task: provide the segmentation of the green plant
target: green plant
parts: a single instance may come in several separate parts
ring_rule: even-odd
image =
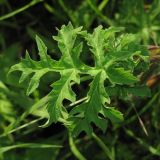
[[[111,99],[112,95],[123,90],[123,93],[128,96],[135,93],[137,89],[145,95],[148,91],[144,84],[141,84],[140,80],[140,76],[148,67],[148,53],[146,48],[138,43],[135,36],[132,34],[121,34],[124,28],[118,28],[112,27],[105,29],[101,26],[96,27],[92,34],[82,30],[82,27],[74,28],[70,22],[67,26],[63,25],[60,30],[58,28],[58,35],[53,37],[54,40],[58,42],[58,47],[62,55],[59,60],[52,59],[47,53],[47,48],[41,39],[37,35],[36,39],[40,60],[38,61],[33,60],[27,51],[25,58],[21,60],[21,62],[11,67],[10,72],[18,71],[22,72],[19,82],[22,83],[28,78],[30,78],[27,90],[27,95],[31,94],[38,88],[41,77],[49,72],[58,73],[60,74],[60,79],[52,83],[52,90],[47,96],[48,98],[44,106],[44,111],[47,109],[48,117],[47,115],[48,120],[43,126],[47,126],[54,122],[60,121],[68,128],[72,135],[76,136],[84,130],[88,135],[92,135],[93,129],[92,123],[94,124],[103,131],[105,131],[107,127],[108,118],[114,123],[120,123],[123,119],[123,114],[114,107],[112,106]],[[74,90],[72,86],[82,85],[82,82],[87,80],[91,82],[85,92],[80,94]],[[91,54],[91,59],[94,65],[85,63],[80,57],[85,54]],[[72,102],[72,105],[67,106],[64,100],[68,100]],[[83,46],[87,47],[84,53]]]
[[[126,26],[127,32],[132,33],[136,33],[139,38],[145,45],[149,44],[153,44],[157,45],[159,42],[159,38],[158,34],[160,29],[159,24],[160,5],[160,1],[159,0],[155,0],[151,3],[147,3],[147,1],[142,0],[136,1],[132,0],[130,1],[124,0],[120,2],[121,7],[119,9],[119,14],[118,12],[116,16],[117,21],[120,20],[118,24],[119,25]],[[127,16],[126,14],[127,12]]]

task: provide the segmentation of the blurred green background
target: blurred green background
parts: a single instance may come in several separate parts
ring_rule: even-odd
[[[144,160],[160,160],[160,87],[159,83],[160,79],[160,69],[159,60],[160,50],[157,45],[160,45],[160,0],[68,0],[0,0],[0,160],[72,160],[76,159],[71,152],[71,144],[68,143],[68,134],[66,129],[60,124],[54,124],[46,128],[39,127],[43,121],[41,117],[43,113],[40,109],[30,115],[28,111],[32,107],[41,107],[46,100],[44,97],[39,103],[36,103],[50,91],[49,85],[52,80],[57,78],[56,75],[49,74],[41,80],[40,89],[36,91],[29,97],[25,96],[26,84],[18,84],[19,73],[15,74],[7,79],[7,74],[10,67],[19,61],[24,55],[26,48],[31,53],[31,57],[37,59],[38,57],[36,52],[35,35],[39,35],[48,47],[50,56],[56,59],[60,56],[57,44],[53,41],[52,36],[58,33],[54,27],[61,27],[62,24],[67,24],[70,20],[75,27],[81,26],[91,32],[99,25],[106,27],[112,26],[125,27],[124,33],[133,33],[137,35],[137,40],[150,49],[151,64],[149,69],[144,78],[151,90],[152,96],[148,98],[140,98],[135,96],[131,99],[127,98],[123,94],[115,99],[120,111],[124,114],[125,121],[119,125],[109,125],[107,132],[103,134],[95,127],[95,132],[107,146],[107,150],[102,150],[99,146],[97,137],[88,137],[84,135],[77,138],[75,142],[82,154],[89,160],[133,160],[137,159]],[[86,55],[85,59],[90,60]]]

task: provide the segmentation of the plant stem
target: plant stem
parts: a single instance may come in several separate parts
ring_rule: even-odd
[[[72,137],[71,133],[69,131],[69,142],[70,148],[75,157],[79,160],[87,160],[80,152],[76,146]]]
[[[27,123],[16,128],[11,130],[7,133],[5,133],[1,135],[0,134],[0,138],[12,133],[27,127],[28,126],[38,122],[39,121],[43,119],[43,117],[42,117],[40,118],[39,118]]]
[[[104,22],[110,26],[114,25],[113,24],[112,20],[111,20],[107,17],[103,15],[99,9],[99,8],[98,8],[93,4],[91,0],[87,0],[87,2],[90,7],[98,16],[102,18]],[[102,6],[101,5],[101,7],[102,7]],[[102,8],[100,8],[100,9],[101,9]]]
[[[19,13],[22,12],[27,9],[31,7],[32,6],[33,6],[38,3],[43,1],[41,0],[32,0],[31,2],[24,6],[12,12],[0,17],[0,21],[7,19],[14,16]]]
[[[88,96],[84,97],[70,104],[68,107],[71,107],[80,103],[86,100],[87,100],[88,97],[86,97]]]
[[[110,160],[114,160],[114,156],[113,156],[111,151],[110,150],[100,138],[94,133],[92,133],[92,137],[94,138],[97,143],[102,149],[106,155]]]
[[[72,10],[68,8],[63,0],[59,0],[58,2],[64,11],[65,13],[66,11],[66,13],[74,25],[76,25],[76,21],[74,17],[73,11]]]
[[[108,4],[109,0],[103,0],[98,7],[99,10],[102,11],[104,7]]]
[[[148,110],[146,109],[148,109],[152,106],[155,101],[159,96],[159,92],[157,93],[156,93],[146,105],[146,106],[143,107],[138,113],[139,117],[141,115],[146,111]],[[132,122],[137,119],[137,115],[135,115],[133,116],[124,122],[124,125],[126,125]]]
[[[19,122],[20,122],[25,118],[26,118],[27,115],[32,113],[42,105],[48,101],[48,95],[44,97],[40,100],[40,101],[34,104],[31,108],[31,110],[24,112],[20,118]],[[22,129],[27,127],[28,126],[38,122],[39,121],[47,117],[41,117],[39,118],[34,120],[20,126],[7,132],[8,133],[4,133],[0,135],[0,139],[2,137],[8,136],[7,135],[15,132]],[[86,100],[88,98],[86,97],[83,98],[78,100],[70,104],[68,107],[71,107],[80,103]]]

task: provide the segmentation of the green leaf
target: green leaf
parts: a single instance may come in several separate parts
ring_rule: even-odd
[[[45,109],[44,114],[36,114],[39,115],[44,115],[48,118],[47,122],[43,125],[45,127],[54,122],[62,122],[66,127],[72,131],[72,134],[77,135],[83,131],[84,131],[90,136],[93,130],[92,124],[94,124],[104,132],[107,127],[109,118],[114,123],[118,123],[123,120],[123,116],[121,112],[110,106],[110,96],[128,96],[131,94],[139,96],[144,96],[149,95],[149,91],[145,88],[141,88],[143,84],[139,85],[138,78],[144,70],[141,65],[145,66],[145,70],[148,65],[148,55],[145,48],[137,44],[135,36],[131,34],[128,34],[117,36],[115,32],[120,32],[123,28],[111,27],[105,30],[101,25],[94,29],[93,33],[87,33],[87,31],[82,31],[82,27],[74,28],[72,24],[68,22],[68,25],[63,25],[58,31],[58,35],[52,38],[57,41],[59,50],[61,53],[61,58],[57,61],[51,58],[47,53],[47,48],[41,39],[36,35],[36,40],[38,48],[38,53],[40,60],[38,61],[31,59],[27,51],[25,58],[21,60],[21,62],[11,67],[10,72],[18,71],[22,72],[19,82],[21,83],[29,78],[29,82],[27,90],[27,95],[29,95],[35,91],[38,87],[42,76],[49,72],[55,72],[60,75],[60,79],[56,80],[54,78],[51,86],[52,88],[46,99],[40,106]],[[93,67],[83,63],[80,58],[83,53],[87,56],[87,49],[83,49],[83,43],[91,51],[94,57],[93,61],[95,65]],[[72,84],[78,84],[81,89],[81,77],[83,81],[88,79],[88,76],[92,83],[86,88],[84,93],[75,93],[72,89]],[[76,98],[82,95],[85,97],[86,101],[81,102]],[[72,103],[69,107],[65,107],[64,100],[68,100]],[[32,105],[30,113],[34,110],[35,114],[38,105]],[[43,97],[39,102],[43,101]]]
[[[34,90],[38,88],[40,79],[42,76],[48,72],[48,69],[43,69],[41,70],[36,72],[32,78],[31,79],[29,83],[29,85],[27,89],[27,95],[30,95]],[[22,76],[21,79],[22,81]]]
[[[113,36],[115,32],[119,32],[121,29],[122,28],[117,28],[111,27],[107,29],[102,29],[103,27],[101,26],[97,26],[99,27],[95,28],[93,33],[91,34],[85,34],[85,40],[86,38],[88,45],[92,48],[90,49],[93,54],[94,54],[95,60],[95,66],[98,67],[102,67],[103,65],[106,52],[105,46],[106,48],[106,42],[110,40],[108,39]]]
[[[74,135],[78,135],[81,130],[82,132],[82,126],[84,126],[83,129],[85,131],[89,134],[91,133],[91,128],[93,127],[87,127],[92,124],[90,123],[92,122],[98,127],[102,130],[105,131],[107,126],[107,121],[104,119],[98,116],[98,115],[104,106],[103,106],[106,102],[110,102],[108,95],[105,90],[104,87],[105,73],[103,72],[99,72],[101,73],[98,73],[92,82],[90,86],[90,89],[88,93],[88,98],[85,102],[74,108],[73,109],[70,113],[70,116],[76,115],[76,122],[74,130],[73,128],[73,133]],[[86,123],[85,127],[84,124],[84,123]]]
[[[137,86],[129,88],[128,88],[127,92],[128,90],[128,94],[132,94],[136,96],[145,97],[150,97],[151,96],[151,92],[149,88],[146,86]]]
[[[38,47],[39,51],[39,54],[41,59],[40,61],[36,61],[32,60],[27,51],[26,50],[26,54],[25,59],[22,59],[20,63],[13,66],[11,68],[9,72],[9,75],[12,72],[17,71],[21,71],[22,73],[20,78],[19,81],[21,83],[27,79],[31,74],[33,74],[32,78],[30,80],[29,85],[27,89],[27,95],[31,95],[30,94],[35,91],[34,90],[38,88],[40,79],[43,75],[50,71],[56,71],[57,65],[56,61],[52,60],[47,54],[47,50],[46,47],[42,41],[39,37],[36,37]]]
[[[105,30],[102,30],[102,26],[97,27],[94,31],[93,34],[88,34],[86,35],[86,39],[88,43],[88,45],[92,47],[92,49],[91,50],[95,57],[96,66],[99,67],[103,66],[102,65],[102,63],[104,59],[104,50],[105,42],[105,38],[104,33],[105,35]]]
[[[137,78],[130,73],[130,71],[126,70],[123,69],[125,68],[113,68],[111,67],[106,70],[108,71],[106,71],[109,78],[112,83],[120,84],[124,84],[128,85],[136,83],[138,80],[138,78]]]
[[[38,49],[41,62],[45,63],[44,64],[44,65],[49,66],[50,62],[49,64],[50,58],[47,54],[47,48],[43,42],[40,38],[41,37],[36,36],[36,41]]]
[[[115,86],[106,87],[107,93],[111,96],[117,96],[123,99],[124,98],[129,97],[127,96],[132,95],[142,97],[150,97],[151,95],[151,93],[148,87],[146,86],[136,86],[132,87],[120,86],[117,85]]]
[[[64,71],[61,75],[61,79],[57,81],[52,84],[53,89],[49,95],[50,99],[48,103],[47,108],[49,114],[49,118],[45,125],[43,126],[46,126],[52,123],[53,122],[57,122],[59,118],[64,118],[62,112],[63,111],[65,110],[67,112],[64,108],[64,110],[62,110],[63,104],[63,100],[66,99],[72,101],[70,102],[74,102],[76,99],[76,94],[72,91],[71,86],[71,81],[78,83],[80,82],[80,79],[76,71],[77,70],[72,70],[68,71]]]
[[[101,112],[104,116],[108,118],[114,123],[118,123],[123,121],[124,120],[123,115],[120,111],[117,110],[113,107],[106,107],[104,108],[103,108]]]
[[[62,63],[62,66],[65,62],[68,66],[73,67],[77,66],[76,61],[77,63],[77,58],[79,58],[79,55],[82,49],[82,43],[79,45],[78,45],[76,49],[74,47],[77,36],[77,34],[80,34],[82,29],[82,27],[81,27],[74,29],[71,23],[70,22],[67,26],[63,25],[59,31],[57,28],[58,32],[58,36],[53,36],[53,39],[57,41],[58,42],[58,46],[62,54],[62,56],[61,60],[63,64]],[[74,53],[76,52],[73,50],[78,50],[78,53]]]

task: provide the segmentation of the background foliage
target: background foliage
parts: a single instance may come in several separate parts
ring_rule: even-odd
[[[30,159],[42,160],[46,159],[51,160],[58,159],[62,160],[69,159],[87,159],[104,160],[109,159],[114,160],[133,160],[137,158],[146,160],[159,159],[160,153],[160,120],[159,116],[160,112],[159,106],[160,102],[159,74],[160,70],[159,63],[159,51],[158,47],[150,47],[150,66],[147,72],[141,78],[142,83],[147,83],[151,90],[151,96],[146,98],[146,92],[138,88],[134,89],[126,87],[121,88],[117,87],[113,88],[109,87],[110,95],[112,95],[112,104],[116,106],[124,115],[124,121],[118,124],[113,124],[109,122],[107,130],[104,134],[95,126],[93,126],[95,133],[89,136],[83,133],[74,140],[67,130],[61,123],[53,124],[46,128],[38,127],[46,122],[42,117],[46,116],[43,107],[48,100],[47,94],[51,91],[50,83],[59,79],[60,75],[49,73],[41,79],[38,89],[33,92],[29,97],[26,94],[28,79],[22,83],[18,83],[20,74],[16,72],[6,77],[11,66],[19,62],[21,57],[25,57],[25,50],[27,49],[33,59],[38,60],[37,47],[35,41],[35,35],[39,36],[47,46],[50,57],[56,60],[60,59],[61,55],[57,46],[57,42],[52,39],[52,36],[57,34],[55,27],[61,28],[63,24],[67,25],[69,21],[76,27],[83,26],[83,28],[92,34],[94,28],[102,24],[105,29],[111,26],[120,27],[124,27],[123,33],[136,33],[137,41],[149,48],[150,45],[158,46],[160,43],[160,0],[103,0],[82,0],[78,1],[74,0],[42,0],[23,1],[9,0],[0,0],[0,95],[0,159],[5,160],[32,160]],[[89,79],[79,87],[76,86],[76,91],[80,93],[79,97],[82,97],[90,81]],[[83,54],[81,58],[86,63],[92,65],[92,56]],[[64,104],[69,105],[67,100]]]

